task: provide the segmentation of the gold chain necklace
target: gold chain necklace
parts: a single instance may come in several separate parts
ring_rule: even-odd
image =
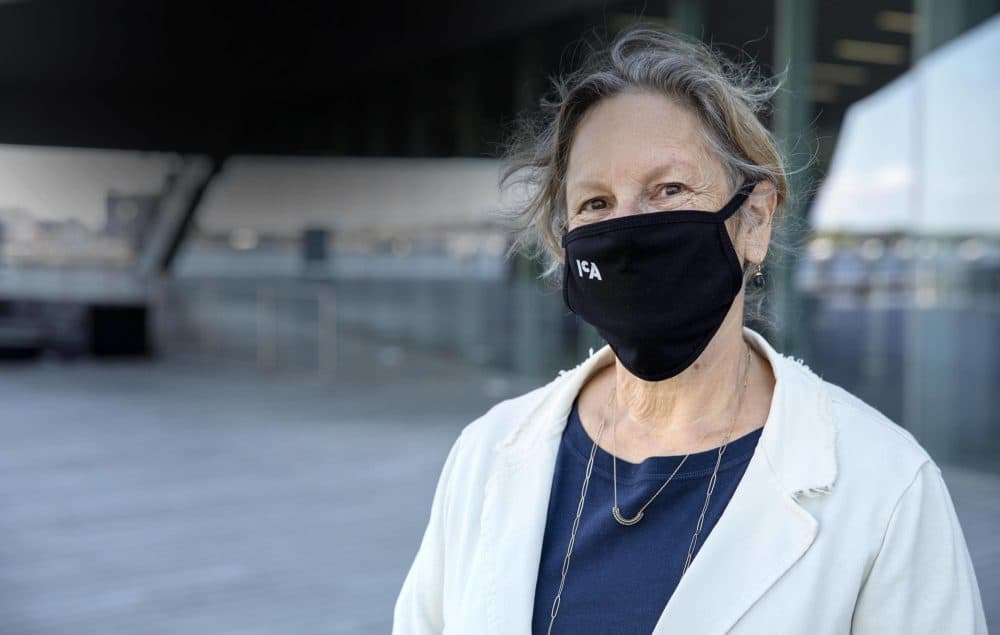
[[[571,558],[593,467],[595,453],[607,422],[606,416],[602,422],[590,453],[578,505],[561,571],[561,580],[550,611],[550,621],[546,632],[550,635],[559,609]],[[685,575],[693,558],[693,553],[702,529],[703,523],[716,482],[718,470],[724,452],[736,423],[740,406],[748,384],[751,352],[747,344],[747,359],[741,391],[733,421],[722,445],[719,449],[713,472],[710,478],[705,500],[689,546],[681,577]],[[622,524],[635,524],[642,516],[642,511],[652,500],[652,497],[635,517]],[[620,522],[617,506],[617,497],[615,493],[615,503],[613,511],[616,521]],[[666,484],[664,484],[653,497],[659,494]],[[670,478],[678,471],[679,465]]]

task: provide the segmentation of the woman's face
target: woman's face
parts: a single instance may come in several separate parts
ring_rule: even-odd
[[[584,114],[578,126],[571,145],[567,168],[566,193],[569,230],[593,222],[639,213],[687,209],[715,211],[723,207],[732,194],[722,165],[711,153],[702,141],[699,120],[690,110],[667,96],[646,92],[622,93],[600,101]]]

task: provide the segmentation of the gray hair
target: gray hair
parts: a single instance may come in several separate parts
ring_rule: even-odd
[[[670,96],[691,109],[699,119],[706,145],[724,166],[732,191],[745,181],[770,181],[778,194],[771,245],[789,195],[789,175],[775,139],[760,119],[778,88],[778,82],[760,76],[751,62],[733,63],[697,40],[640,26],[621,32],[608,47],[592,51],[579,70],[551,79],[556,96],[541,99],[541,112],[522,114],[503,148],[504,167],[500,179],[501,190],[517,184],[526,187],[529,197],[505,213],[515,232],[509,255],[518,252],[545,261],[543,276],[553,278],[562,265],[561,238],[567,227],[565,179],[571,142],[582,116],[601,99],[632,90],[652,91]],[[737,224],[757,222],[745,208],[738,217]],[[748,287],[748,300],[754,290]]]

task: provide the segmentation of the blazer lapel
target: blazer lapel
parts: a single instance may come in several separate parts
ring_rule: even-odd
[[[672,595],[654,630],[653,635],[680,633],[714,634],[727,632],[764,592],[809,549],[817,533],[817,524],[814,518],[779,489],[762,453],[755,453],[742,479],[721,517],[708,536]]]
[[[822,381],[798,362],[780,355],[755,331],[744,329],[748,339],[769,361],[774,371],[776,383],[769,412],[758,446],[735,492],[672,595],[655,628],[653,635],[683,632],[711,634],[728,632],[752,606],[811,546],[818,532],[818,521],[796,500],[800,496],[823,495],[831,491],[836,475],[834,428],[827,404],[827,394]]]
[[[496,447],[497,463],[485,487],[481,529],[488,594],[487,605],[487,634],[531,633],[536,584],[556,458],[562,433],[574,399],[591,373],[614,360],[610,347],[604,347],[571,371],[562,371],[533,410],[515,422],[511,431]]]
[[[486,563],[489,582],[488,614],[489,634],[531,633],[534,598],[555,458],[558,448],[558,442],[538,448],[533,454],[533,460],[500,465],[486,487],[486,498],[482,521],[483,548],[488,551]]]

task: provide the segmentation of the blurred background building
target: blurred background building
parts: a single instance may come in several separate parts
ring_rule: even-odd
[[[455,430],[498,399],[546,381],[602,343],[564,307],[558,289],[540,281],[538,264],[506,256],[509,240],[500,212],[516,201],[497,190],[500,145],[518,113],[536,110],[550,75],[574,69],[591,45],[638,21],[699,37],[736,59],[754,59],[766,73],[785,73],[770,122],[797,170],[786,234],[796,249],[774,257],[768,320],[754,324],[776,345],[913,431],[947,473],[971,541],[992,625],[1000,625],[1000,555],[993,545],[1000,516],[1000,195],[1000,128],[994,106],[1000,96],[1000,4],[995,0],[810,0],[614,2],[391,3],[359,9],[317,3],[284,8],[268,3],[197,4],[109,0],[0,4],[0,356],[38,361],[3,369],[12,410],[37,425],[2,425],[0,473],[10,476],[0,499],[11,511],[1,531],[32,546],[6,562],[25,575],[0,576],[0,595],[31,600],[0,614],[1,632],[58,632],[86,622],[117,629],[164,607],[134,590],[139,583],[107,573],[92,596],[73,587],[79,611],[57,619],[62,603],[42,597],[68,578],[52,572],[85,549],[74,543],[55,555],[23,536],[52,530],[59,545],[60,489],[41,489],[35,508],[21,497],[56,471],[80,486],[71,495],[86,498],[109,484],[90,481],[78,448],[94,443],[126,453],[147,449],[92,441],[116,433],[136,412],[171,412],[178,398],[206,405],[183,413],[205,424],[171,426],[171,416],[139,420],[163,433],[129,431],[141,440],[177,434],[176,451],[231,419],[253,419],[241,432],[261,445],[221,444],[222,457],[235,447],[296,449],[266,458],[277,473],[297,468],[332,485],[345,475],[287,439],[317,434],[316,446],[399,460],[406,487],[375,490],[410,511],[402,542],[380,560],[383,574],[359,599],[337,585],[334,615],[320,602],[301,609],[297,632],[376,632],[388,630],[389,606],[419,538],[434,478]],[[203,575],[179,579],[229,588],[252,576],[260,546]],[[163,632],[240,632],[236,615],[202,606],[202,622],[167,621]],[[141,566],[159,572],[191,543],[168,541],[150,521],[131,534],[136,553],[153,541],[172,555]],[[290,509],[380,554],[386,544],[301,504]],[[310,533],[299,541],[349,569],[360,564]],[[108,408],[71,433],[60,421],[97,403]],[[323,562],[312,556],[290,569],[275,569],[262,588]],[[205,485],[183,471],[168,474],[180,493]],[[332,428],[280,428],[281,422],[325,419]],[[111,513],[84,514],[99,537]],[[326,588],[319,574],[293,601]],[[42,449],[51,438],[66,439],[65,454]],[[174,394],[192,376],[201,388]],[[263,542],[289,528],[268,525]],[[258,632],[286,632],[280,620]],[[368,422],[363,434],[341,421]],[[269,625],[280,605],[255,623]],[[411,448],[428,451],[414,464]],[[126,358],[110,367],[98,358]]]

